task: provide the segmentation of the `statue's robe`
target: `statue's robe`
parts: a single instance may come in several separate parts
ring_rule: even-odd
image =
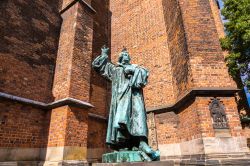
[[[93,68],[103,76],[112,82],[112,95],[109,116],[108,126],[106,139],[106,143],[115,147],[121,148],[124,147],[132,146],[136,139],[137,141],[142,138],[147,141],[148,134],[148,130],[146,117],[146,113],[144,101],[142,88],[147,84],[148,72],[147,70],[137,65],[130,64],[134,71],[133,75],[129,77],[124,71],[126,66],[120,65],[115,65],[109,62],[106,56],[98,56],[92,63]]]

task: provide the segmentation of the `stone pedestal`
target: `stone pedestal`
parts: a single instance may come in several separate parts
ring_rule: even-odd
[[[216,159],[210,159],[190,160],[182,159],[176,160],[172,159],[172,160],[161,161],[151,162],[140,162],[122,163],[93,163],[92,166],[181,166],[185,165],[194,166],[200,165],[198,166],[221,166],[228,165],[241,166],[245,166],[250,165],[250,160],[248,159],[230,159],[224,160]]]
[[[139,162],[123,163],[93,163],[92,166],[174,166],[175,162],[173,161],[156,161],[152,162]]]
[[[107,163],[115,163],[132,162],[142,162],[143,160],[143,158],[140,152],[141,151],[122,151],[120,152],[116,152],[104,154],[102,157],[102,162]]]

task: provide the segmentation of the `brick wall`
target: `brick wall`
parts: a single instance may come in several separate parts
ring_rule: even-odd
[[[51,101],[53,97],[51,93],[56,54],[61,20],[57,9],[58,1],[40,0],[36,1],[28,0],[18,0],[16,1],[3,1],[0,5],[0,30],[1,28],[0,43],[1,46],[0,51],[0,91],[28,98],[46,102]]]
[[[0,101],[0,147],[9,147],[32,148],[39,148],[43,147],[47,145],[47,134],[45,126],[49,125],[48,124],[46,112],[44,112],[38,109],[16,103],[4,101]]]
[[[87,138],[88,122],[88,118],[86,110],[81,109],[73,107],[65,106],[52,110],[51,115],[50,126],[49,128],[48,147],[70,146],[74,146],[85,147],[87,146]],[[86,131],[87,132],[82,132],[82,131]]]
[[[222,98],[222,102],[225,106],[226,107],[225,112],[226,112],[228,121],[229,127],[231,131],[231,135],[236,137],[237,136],[243,136],[242,125],[241,127],[240,119],[238,111],[236,101],[235,103],[235,98],[233,97],[229,98],[229,97],[227,98]]]
[[[65,106],[63,107],[62,107],[52,110],[50,114],[50,125],[48,129],[48,146],[64,146],[65,142],[65,137],[66,133],[65,133],[67,125],[67,114],[69,110],[70,109],[66,106]]]
[[[36,1],[26,0],[18,0],[16,1],[3,1],[0,5],[0,30],[1,28],[0,37],[0,91],[18,96],[43,102],[50,102],[53,100],[52,89],[53,78],[61,20],[58,10],[58,1],[40,0]],[[0,115],[2,122],[0,132],[1,138],[0,136],[1,147],[17,147],[34,148],[47,146],[49,118],[49,112],[36,108],[11,102],[1,101],[0,108]]]
[[[78,108],[72,107],[71,107],[67,117],[68,121],[70,121],[70,122],[67,126],[67,130],[66,128],[67,134],[65,138],[67,142],[66,142],[65,146],[79,146],[86,147],[87,145],[87,140],[88,122],[88,115],[86,110]],[[86,132],[83,132],[84,131]]]
[[[182,11],[183,23],[185,29],[189,55],[191,73],[192,77],[193,87],[237,87],[233,81],[230,77],[228,73],[226,65],[224,61],[224,57],[220,45],[217,30],[215,24],[214,18],[212,13],[210,4],[208,0],[196,0],[188,1],[180,0],[179,3],[181,11]]]
[[[149,83],[144,90],[146,106],[149,107],[155,107],[170,104],[174,102],[174,95],[172,83],[173,82],[171,66],[168,43],[168,37],[164,18],[162,0],[157,0],[153,1],[149,0],[131,0],[127,1],[121,0],[113,0],[110,4],[110,9],[112,14],[111,21],[111,44],[112,60],[115,64],[118,60],[118,56],[124,46],[127,47],[132,59],[132,63],[142,65],[150,71],[149,79]]]
[[[93,118],[90,117],[89,120],[89,124],[88,122],[89,127],[88,140],[88,148],[105,148],[106,146],[105,140],[106,136],[106,131],[107,125],[105,121]]]
[[[170,105],[174,103],[183,96],[189,90],[196,88],[236,88],[236,85],[230,77],[228,73],[224,58],[223,52],[220,46],[219,37],[222,33],[222,29],[218,15],[218,9],[215,8],[214,2],[207,0],[192,0],[188,1],[180,0],[161,1],[135,0],[126,1],[114,0],[110,4],[110,10],[112,14],[111,21],[111,58],[114,63],[117,61],[117,57],[123,46],[126,46],[131,54],[132,62],[146,67],[150,70],[149,84],[145,89],[144,94],[147,108]],[[156,121],[157,135],[159,144],[166,144],[177,143],[207,137],[214,137],[215,133],[212,124],[209,108],[210,97],[198,97],[193,100],[186,103],[174,112],[169,112],[155,115]],[[229,121],[230,133],[232,137],[241,136],[242,132],[240,128],[238,115],[235,101],[233,97],[226,98],[221,98],[225,103]]]
[[[188,1],[180,0],[163,1],[159,0],[152,1],[148,0],[118,0],[108,1],[92,0],[87,1],[96,11],[92,22],[92,14],[78,3],[63,14],[64,19],[58,53],[57,70],[54,83],[53,96],[52,91],[53,78],[61,20],[58,11],[58,0],[51,1],[47,0],[43,1],[18,0],[14,1],[5,1],[0,4],[0,26],[1,30],[0,67],[0,91],[40,101],[46,102],[67,97],[71,97],[89,102],[95,106],[90,112],[103,116],[107,116],[110,99],[110,85],[96,73],[90,69],[90,62],[99,55],[101,46],[105,44],[111,47],[111,59],[115,64],[123,46],[127,47],[132,57],[132,63],[139,64],[150,70],[149,83],[144,92],[147,108],[163,106],[172,104],[188,90],[192,88],[207,87],[237,87],[228,74],[223,55],[218,38],[222,33],[218,18],[218,13],[213,0],[192,0]],[[0,147],[57,147],[62,146],[87,147],[89,152],[93,152],[88,158],[100,158],[102,154],[96,151],[105,149],[106,122],[92,117],[88,118],[88,110],[67,106],[57,108],[47,112],[31,107],[5,101],[0,102]],[[193,140],[198,138],[215,136],[209,109],[210,97],[203,96],[187,102],[177,110],[155,115],[158,144],[170,144]],[[243,132],[240,125],[236,102],[233,97],[219,97],[225,106],[230,130],[231,137],[243,136]],[[60,1],[60,10],[73,0]]]
[[[175,0],[171,0],[167,1],[162,1],[164,17],[167,35],[168,37],[168,42],[167,42],[169,49],[170,55],[169,53],[171,65],[173,78],[173,83],[175,98],[179,98],[180,97],[192,86],[190,73],[191,74],[189,66],[189,59],[187,49],[185,34],[181,12],[177,1]]]
[[[90,90],[91,68],[92,49],[93,29],[93,15],[94,11],[88,5],[81,1],[67,1],[63,1],[63,12],[61,15],[63,20],[60,33],[60,38],[56,64],[55,75],[53,90],[53,94],[56,100],[66,98],[71,98],[89,103],[90,101]],[[56,108],[51,111],[51,117],[50,121],[47,154],[53,153],[54,149],[55,150],[61,153],[58,159],[56,155],[46,155],[46,160],[51,161],[56,160],[86,160],[87,156],[88,115],[89,111],[87,107],[82,108],[83,104],[80,106],[75,106],[67,105]],[[69,2],[73,2],[71,6],[65,7]]]
[[[57,56],[55,77],[54,81],[53,90],[53,94],[56,100],[64,98],[70,97],[87,102],[90,100],[89,94],[90,86],[90,82],[91,62],[93,30],[92,23],[92,13],[85,9],[84,5],[82,5],[78,2],[62,14],[63,20],[60,37],[59,47]]]
[[[94,14],[93,31],[93,44],[92,61],[98,56],[101,54],[101,48],[104,44],[108,46],[110,46],[110,40],[109,23],[110,17],[109,6],[109,2],[108,0],[102,1],[96,0],[92,0],[91,4],[92,6],[96,11],[95,16]],[[108,82],[96,72],[96,71],[92,70],[91,75],[91,80],[90,99],[91,103],[96,107],[90,111],[99,115],[106,116],[106,115],[108,111],[107,103],[111,101],[108,100],[107,94],[107,90]]]
[[[224,27],[224,26],[222,22],[221,15],[219,7],[216,1],[217,0],[208,0],[210,1],[211,9],[215,23],[215,24],[219,38],[223,38],[225,36]]]
[[[165,113],[159,114],[155,116],[155,120],[157,132],[157,138],[158,144],[162,144],[177,143],[179,142],[179,134],[178,136],[179,122],[180,124],[179,118],[177,114],[173,112],[169,112]]]
[[[192,100],[188,102],[180,109],[178,114],[171,112],[160,114],[155,115],[156,121],[157,135],[159,144],[164,144],[177,143],[185,141],[189,141],[194,139],[206,137],[215,137],[215,131],[212,124],[212,119],[211,114],[209,109],[209,105],[213,97],[196,97],[196,99],[192,101]],[[234,137],[244,136],[240,122],[236,103],[234,97],[218,97],[225,107],[225,114],[226,112],[228,122],[230,135]]]
[[[228,123],[230,130],[231,134],[233,137],[242,136],[242,128],[240,122],[238,111],[235,99],[234,97],[221,97],[217,98],[220,99],[221,103],[225,106],[225,112],[227,116]],[[212,98],[210,97],[198,97],[197,100],[197,111],[200,118],[201,132],[202,132],[204,137],[213,137],[214,135],[214,128],[213,130],[211,115],[208,107],[210,103]]]
[[[111,21],[111,30],[112,61],[116,62],[119,53],[124,45],[131,53],[133,62],[144,66],[150,70],[149,84],[145,89],[145,98],[147,107],[154,107],[161,106],[173,103],[176,99],[181,97],[189,88],[206,87],[235,87],[235,84],[229,76],[227,70],[224,60],[224,56],[219,44],[218,33],[222,31],[218,17],[213,3],[209,1],[199,1],[195,0],[186,2],[173,0],[169,1],[156,1],[152,2],[147,0],[141,1],[136,0],[126,1],[115,0],[110,3],[110,9],[112,14]],[[162,95],[155,95],[160,93]]]
[[[101,52],[101,48],[104,44],[110,47],[110,23],[109,25],[110,17],[109,4],[109,0],[102,1],[98,0],[92,0],[91,5],[96,11],[93,20],[93,45],[92,60],[98,56],[99,56]],[[109,83],[102,77],[96,72],[92,69],[91,76],[90,99],[90,103],[94,105],[94,108],[89,111],[92,113],[106,117],[109,111],[108,105],[110,101],[108,94],[107,88]],[[101,148],[105,148],[106,126],[107,122],[93,118],[89,118],[88,142],[88,148],[90,149]],[[91,153],[89,156],[91,157]],[[101,156],[98,157],[101,158]]]

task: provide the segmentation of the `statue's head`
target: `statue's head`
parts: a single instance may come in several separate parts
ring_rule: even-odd
[[[126,48],[123,48],[123,49],[119,56],[118,62],[122,64],[129,64],[131,59],[129,54]]]
[[[106,47],[106,45],[105,45],[101,48],[102,54],[108,54],[109,49],[110,48]]]

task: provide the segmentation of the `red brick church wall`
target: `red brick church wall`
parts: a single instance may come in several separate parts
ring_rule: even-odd
[[[179,0],[173,0],[164,2],[157,0],[153,2],[148,0],[141,1],[137,0],[124,1],[118,0],[113,0],[110,4],[110,10],[112,14],[111,21],[111,58],[114,63],[117,61],[117,57],[123,46],[125,46],[131,54],[132,62],[148,68],[150,72],[149,83],[144,92],[145,96],[146,106],[149,111],[156,110],[162,110],[155,115],[157,138],[160,150],[163,150],[162,156],[168,155],[164,148],[178,155],[183,154],[198,154],[211,152],[209,148],[199,149],[199,145],[192,149],[184,142],[192,141],[192,144],[198,144],[201,139],[214,138],[216,133],[212,125],[212,121],[209,109],[209,104],[213,97],[219,97],[220,101],[225,105],[229,126],[229,132],[232,139],[239,139],[243,136],[235,100],[233,93],[227,96],[222,94],[223,89],[228,90],[232,89],[236,90],[236,85],[229,75],[225,64],[223,52],[220,46],[219,39],[220,27],[215,13],[213,4],[208,0],[201,1],[193,0],[189,1]],[[215,89],[217,94],[209,93],[195,97],[189,94],[196,89],[210,90]],[[176,108],[174,107],[186,94],[190,95],[190,99],[186,101]],[[175,145],[182,148],[180,151],[175,153]],[[210,141],[203,143],[206,148]],[[168,144],[173,147],[164,147]],[[238,151],[246,150],[243,148]],[[240,143],[244,144],[244,140]],[[242,146],[238,144],[235,146]]]
[[[39,0],[35,1],[29,0],[18,0],[16,1],[2,1],[0,4],[0,46],[0,92],[42,102],[50,102],[53,100],[52,89],[53,77],[58,44],[61,20],[58,9],[58,0]],[[0,126],[0,149],[6,152],[6,148],[21,149],[29,151],[25,157],[25,152],[19,154],[22,160],[31,159],[35,157],[39,158],[39,151],[31,148],[41,148],[47,146],[47,139],[48,116],[46,112],[38,108],[0,99],[0,117],[1,121]],[[0,156],[0,161],[16,160],[12,155]]]
[[[1,2],[1,25],[1,38],[0,42],[1,64],[0,76],[1,82],[0,91],[3,92],[40,101],[47,102],[52,101],[53,97],[51,92],[53,80],[53,74],[55,66],[55,62],[57,51],[61,20],[57,7],[57,1],[45,1],[40,0],[36,1],[28,0],[20,0],[16,1],[5,1]]]
[[[138,0],[123,1],[121,0],[113,0],[110,4],[110,10],[112,14],[111,21],[111,49],[112,55],[111,59],[115,64],[117,62],[119,54],[123,47],[127,47],[132,59],[132,63],[144,66],[146,68],[150,71],[149,79],[149,83],[144,91],[146,106],[152,108],[170,104],[174,102],[175,98],[175,94],[172,82],[173,82],[173,72],[171,68],[171,58],[168,43],[168,39],[163,12],[162,0],[157,0],[153,1],[147,0],[142,1]]]
[[[92,0],[91,3],[92,6],[96,11],[93,18],[93,45],[92,60],[101,54],[101,47],[104,45],[110,47],[110,20],[111,14],[109,10],[110,0]],[[89,112],[100,116],[107,117],[109,110],[108,106],[110,101],[108,88],[109,84],[106,80],[93,70],[91,72],[90,99],[90,103],[95,106]],[[89,125],[88,136],[88,160],[93,161],[100,160],[103,153],[105,153],[107,147],[106,146],[105,141],[106,135],[107,121],[98,119],[93,117],[89,118],[88,125]]]
[[[46,103],[69,97],[90,103],[95,107],[91,109],[83,109],[67,105],[46,111],[43,109],[5,100],[0,100],[0,150],[6,151],[6,148],[26,152],[15,160],[45,160],[40,156],[46,156],[50,160],[50,155],[55,149],[66,154],[62,154],[62,159],[83,159],[87,157],[88,161],[100,160],[102,154],[108,150],[105,144],[106,129],[107,121],[102,117],[107,117],[109,110],[110,84],[90,69],[91,61],[99,55],[101,46],[105,44],[111,48],[111,59],[115,64],[124,45],[131,54],[132,62],[150,70],[149,83],[144,92],[147,111],[155,111],[155,124],[158,144],[164,158],[168,155],[193,154],[211,152],[209,148],[203,148],[210,143],[200,143],[198,139],[215,138],[217,132],[213,129],[209,106],[213,97],[218,97],[225,107],[229,126],[228,134],[244,145],[238,138],[244,135],[240,124],[237,107],[233,94],[226,96],[222,94],[210,94],[194,96],[182,104],[178,108],[173,106],[192,90],[199,88],[223,90],[228,88],[236,89],[236,85],[229,76],[227,70],[218,38],[222,32],[213,1],[207,0],[197,1],[171,0],[167,1],[157,0],[153,1],[149,0],[93,0],[85,1],[96,10],[94,11],[79,1],[72,6],[66,7],[72,0],[42,0],[34,1],[26,0],[6,1],[0,3],[0,35],[0,92]],[[10,161],[12,156],[5,155],[4,157],[0,156],[0,161]],[[193,149],[188,145],[183,145],[190,140],[197,147]],[[58,9],[66,9],[62,15],[63,23],[61,28],[62,20]],[[41,154],[41,147],[49,149]],[[60,34],[60,44],[58,50],[59,36]],[[54,71],[57,64],[55,77]]]

